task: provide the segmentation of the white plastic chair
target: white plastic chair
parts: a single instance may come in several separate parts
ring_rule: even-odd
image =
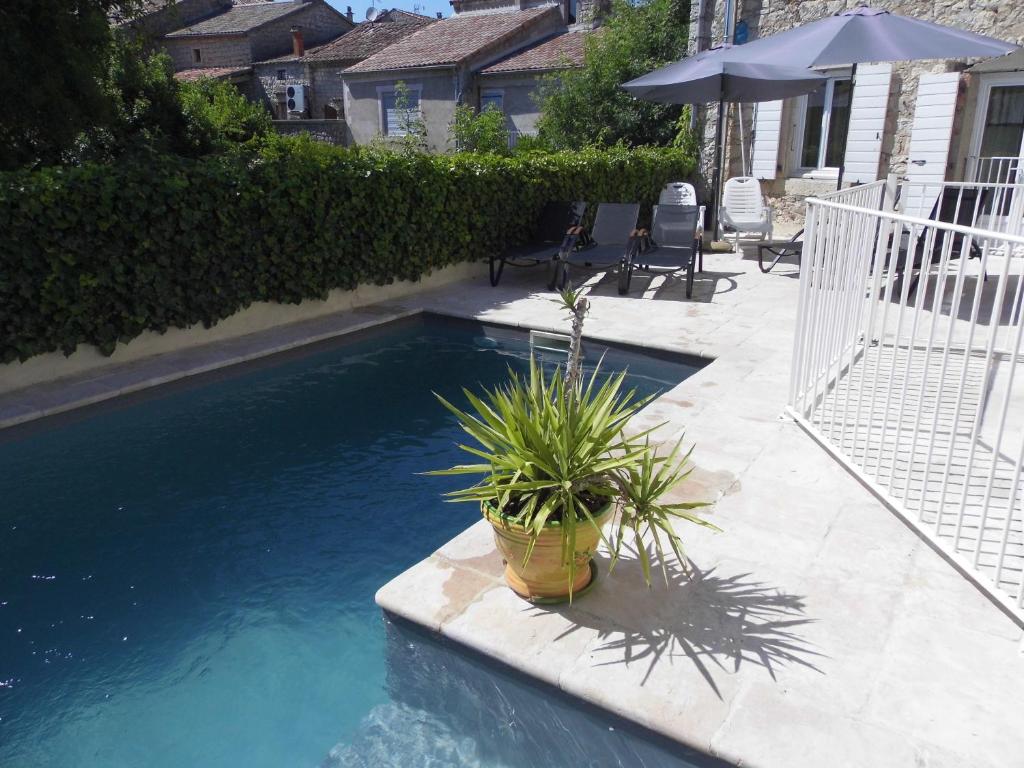
[[[696,191],[692,184],[684,182],[670,182],[664,186],[660,193],[659,200],[659,205],[673,205],[698,206],[699,210],[698,219],[698,238],[702,236],[704,227],[705,205],[698,205]]]
[[[727,180],[724,186],[722,204],[720,211],[720,219],[723,229],[735,232],[736,247],[738,247],[740,235],[757,233],[760,240],[772,240],[772,210],[763,194],[758,179],[751,177],[735,177]]]

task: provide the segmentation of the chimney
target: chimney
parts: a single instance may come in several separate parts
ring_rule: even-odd
[[[347,6],[346,14],[345,14],[349,22],[353,22],[354,18],[353,11],[351,6]]]
[[[293,56],[300,57],[304,56],[305,49],[304,48],[303,35],[301,27],[295,26],[291,28],[293,47]]]

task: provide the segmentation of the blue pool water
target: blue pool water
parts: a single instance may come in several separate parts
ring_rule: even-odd
[[[525,371],[528,347],[517,333],[427,318],[388,326],[353,339],[80,412],[67,419],[0,434],[0,765],[7,766],[302,766],[363,764],[382,714],[403,706],[381,614],[372,601],[375,590],[477,519],[472,506],[444,504],[439,495],[458,481],[415,474],[459,461],[458,430],[430,391],[458,400],[461,385],[494,384],[505,377],[507,365]],[[611,350],[605,369],[629,368],[633,384],[646,393],[667,389],[696,370],[692,366]],[[475,727],[450,718],[448,728],[465,748],[451,764],[473,764]],[[434,747],[420,743],[403,747],[424,755]]]

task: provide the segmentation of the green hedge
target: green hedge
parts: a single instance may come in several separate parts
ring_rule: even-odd
[[[0,175],[0,360],[5,362],[59,349],[70,355],[80,343],[93,344],[106,354],[143,331],[213,324],[256,301],[291,303],[325,297],[330,289],[417,279],[442,266],[483,257],[493,249],[526,239],[539,208],[549,199],[653,202],[663,183],[692,176],[693,162],[678,150],[639,149],[499,157],[467,155],[415,156],[342,149],[300,140],[285,141],[255,157],[224,156],[195,160],[161,156],[114,164]]]

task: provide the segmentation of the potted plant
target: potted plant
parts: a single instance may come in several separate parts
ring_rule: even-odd
[[[712,528],[716,527],[691,512],[705,503],[666,503],[662,497],[687,476],[688,452],[683,455],[679,444],[663,456],[649,442],[650,430],[630,435],[626,429],[631,419],[649,400],[624,389],[625,372],[606,376],[595,371],[585,383],[581,373],[583,320],[589,304],[576,293],[565,292],[561,300],[572,315],[572,333],[564,376],[559,369],[549,377],[533,358],[528,377],[510,373],[510,381],[478,396],[464,389],[470,407],[466,411],[438,396],[477,444],[460,446],[481,461],[427,473],[443,475],[468,474],[482,476],[474,485],[446,494],[450,500],[476,502],[494,529],[496,543],[506,565],[505,580],[518,595],[538,603],[571,599],[591,585],[595,572],[592,555],[602,540],[612,553],[612,569],[628,535],[634,540],[646,582],[650,585],[650,557],[644,539],[648,538],[664,568],[668,549],[684,564],[681,541],[671,526],[674,517]],[[602,529],[612,521],[608,535]]]

